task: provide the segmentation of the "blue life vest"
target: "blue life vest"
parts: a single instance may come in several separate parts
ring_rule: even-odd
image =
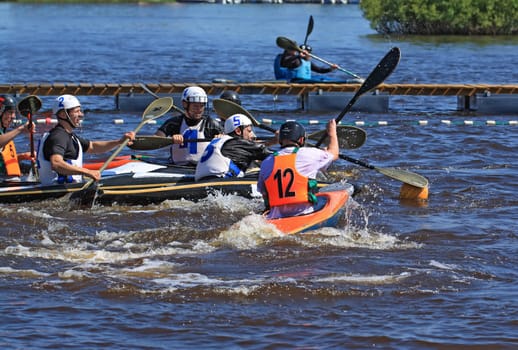
[[[311,79],[312,75],[311,70],[311,62],[303,59],[300,61],[302,62],[300,66],[294,69],[290,69],[281,66],[281,62],[282,54],[278,54],[274,61],[274,71],[276,79],[281,79],[290,81],[293,79]]]

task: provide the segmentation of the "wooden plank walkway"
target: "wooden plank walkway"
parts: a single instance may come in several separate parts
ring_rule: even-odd
[[[210,95],[218,95],[225,90],[234,90],[241,94],[301,95],[319,92],[354,92],[361,86],[357,84],[302,84],[275,82],[255,82],[253,83],[152,83],[146,85],[156,94],[180,94],[184,88],[194,85],[200,86]],[[71,94],[79,96],[115,96],[121,94],[137,94],[146,93],[138,83],[119,84],[115,83],[37,83],[7,84],[0,84],[0,94],[7,94],[20,95],[29,94],[45,96],[56,96],[64,94]],[[377,89],[381,93],[392,95],[452,96],[473,96],[477,94],[518,94],[518,85],[457,84],[380,84]]]

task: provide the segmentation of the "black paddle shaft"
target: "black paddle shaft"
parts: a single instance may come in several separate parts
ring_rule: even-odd
[[[370,170],[374,170],[377,168],[374,166],[357,159],[352,158],[342,154],[339,154],[339,158],[367,168],[372,169]]]
[[[397,46],[390,50],[372,71],[346,106],[335,120],[337,125],[354,104],[361,95],[373,89],[383,82],[394,70],[397,66],[400,59],[400,50]],[[316,145],[317,147],[321,145],[327,136],[328,135],[323,135]]]

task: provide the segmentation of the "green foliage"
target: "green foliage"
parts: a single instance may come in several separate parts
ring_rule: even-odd
[[[366,19],[370,21],[372,28],[382,34],[455,35],[513,35],[518,34],[518,0],[362,0],[360,6]]]

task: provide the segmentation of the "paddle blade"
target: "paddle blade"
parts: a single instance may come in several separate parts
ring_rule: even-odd
[[[394,47],[388,52],[372,71],[346,106],[335,120],[337,124],[339,123],[361,95],[373,89],[383,82],[394,70],[398,65],[400,58],[400,50],[398,47]],[[324,141],[322,137],[316,144],[317,148]]]
[[[69,208],[72,209],[88,208],[92,208],[98,195],[98,183],[93,183],[86,188],[83,188],[73,193],[72,194],[69,199]]]
[[[136,136],[132,144],[128,146],[130,148],[134,150],[153,150],[158,149],[172,145],[172,139],[167,137],[155,136]]]
[[[301,50],[295,41],[292,40],[288,38],[284,37],[280,36],[282,37],[277,37],[276,42],[277,45],[282,48],[286,50],[295,50],[299,51]]]
[[[357,127],[351,126],[343,126],[339,125],[337,128],[337,132],[339,147],[343,149],[356,149],[360,147],[365,143],[367,136],[366,132],[362,129]],[[308,139],[315,140],[320,140],[323,136],[324,138],[323,144],[327,146],[329,141],[326,130],[322,130],[308,135]]]
[[[411,172],[398,169],[390,168],[379,168],[375,167],[375,170],[382,174],[410,185],[421,188],[426,188],[429,184],[428,180],[424,177],[418,174]]]
[[[231,116],[235,114],[242,114],[248,117],[256,127],[260,124],[246,109],[239,105],[231,101],[224,99],[213,99],[213,105],[214,109],[218,115],[222,120],[226,120]]]
[[[386,80],[395,69],[399,62],[401,55],[400,49],[397,47],[393,47],[383,58],[377,65],[365,80],[356,95],[360,95],[364,93],[373,89]]]
[[[142,119],[155,119],[163,115],[169,111],[172,107],[174,103],[172,97],[163,97],[155,100],[151,102],[143,112]]]
[[[308,25],[306,34],[304,42],[304,45],[308,44],[307,43],[308,38],[310,34],[311,34],[313,30],[314,24],[313,16],[311,15],[310,14]]]
[[[29,95],[24,98],[18,103],[17,107],[20,114],[26,117],[34,115],[42,106],[42,102],[40,98],[37,96],[33,95]]]

